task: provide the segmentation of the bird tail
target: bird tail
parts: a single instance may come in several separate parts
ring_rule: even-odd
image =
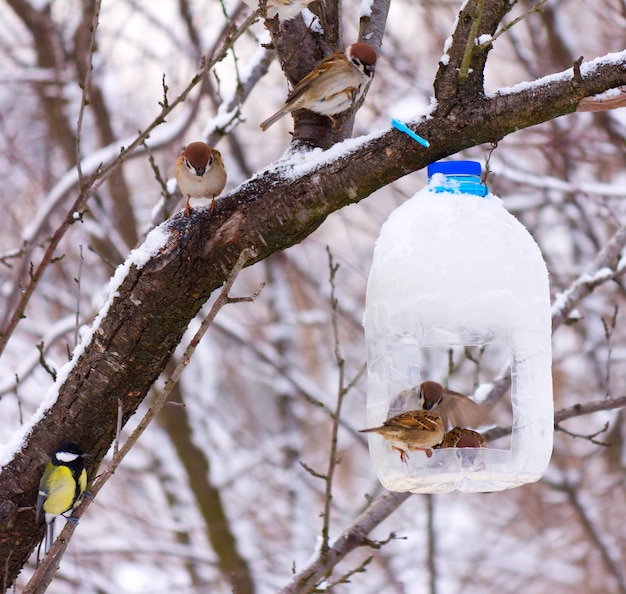
[[[52,518],[52,520],[46,523],[45,543],[44,548],[44,555],[46,555],[52,546],[54,539],[54,530],[55,518]]]
[[[281,109],[277,112],[265,120],[260,124],[260,128],[265,131],[277,121],[289,112]]]

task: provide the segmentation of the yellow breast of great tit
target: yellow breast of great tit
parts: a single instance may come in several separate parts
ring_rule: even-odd
[[[77,479],[73,475],[72,471],[69,467],[61,465],[56,466],[49,463],[44,473],[40,486],[40,491],[46,493],[45,499],[41,505],[41,509],[46,513],[54,515],[59,515],[71,509],[75,505],[86,488],[87,477],[84,468]]]

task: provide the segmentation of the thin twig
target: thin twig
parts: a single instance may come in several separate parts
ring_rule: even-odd
[[[99,18],[102,0],[96,0],[94,5],[92,22],[91,27],[91,34],[89,50],[87,60],[87,66],[84,79],[81,84],[82,93],[77,121],[75,150],[76,152],[76,166],[79,182],[81,193],[84,188],[85,184],[81,162],[81,144],[82,128],[86,106],[89,104],[89,90],[91,86],[91,82],[93,70],[93,60],[96,49],[96,35],[99,24]]]
[[[373,555],[369,555],[363,562],[359,564],[356,568],[349,570],[343,574],[337,579],[331,582],[328,582],[320,592],[332,592],[334,587],[341,584],[345,584],[350,583],[350,577],[358,573],[362,573],[366,572],[366,567],[370,564],[374,557]]]
[[[544,4],[546,4],[547,0],[541,0],[525,13],[509,22],[505,24],[488,40],[478,46],[479,47],[484,47],[491,44],[499,37],[514,26],[525,19],[532,14],[542,12],[542,8]]]
[[[78,340],[80,320],[81,294],[81,286],[83,263],[84,263],[83,248],[81,243],[79,246],[79,264],[77,277],[75,279],[77,286],[76,308],[75,315],[74,342],[74,349],[78,344]]]
[[[336,274],[339,268],[339,264],[334,265],[332,254],[329,247],[327,246],[329,273],[331,315],[334,340],[334,349],[335,361],[338,371],[338,378],[337,401],[332,419],[331,440],[328,467],[325,478],[325,485],[321,549],[322,559],[328,551],[329,547],[330,517],[332,494],[332,485],[335,468],[339,461],[337,457],[337,439],[342,405],[345,394],[344,382],[345,366],[345,361],[341,354],[339,339],[338,312],[335,281]]]
[[[236,278],[247,262],[256,257],[256,252],[252,249],[248,248],[243,250],[228,277],[217,299],[204,319],[196,333],[189,343],[172,374],[168,379],[163,389],[122,447],[114,455],[107,467],[96,479],[89,489],[90,497],[85,499],[73,513],[73,517],[77,519],[82,516],[99,491],[114,473],[124,458],[151,422],[166,403],[172,391],[190,360],[198,344],[223,306],[229,303],[228,293],[231,289]],[[49,584],[58,568],[61,559],[68,545],[76,525],[68,521],[48,553],[24,589],[22,594],[38,594],[43,593]],[[247,301],[252,301],[254,297],[250,297]]]
[[[51,377],[54,382],[57,378],[57,372],[46,362],[44,354],[45,349],[45,345],[43,340],[35,346],[39,353],[39,363],[44,369]]]
[[[602,558],[608,570],[612,574],[616,581],[621,594],[626,594],[626,574],[624,574],[624,570],[614,558],[609,545],[605,543],[586,508],[581,502],[575,485],[571,484],[564,473],[565,480],[562,484],[549,483],[555,488],[565,493],[570,503],[576,512],[585,530],[600,552]]]
[[[10,269],[13,268],[9,261],[20,257],[24,254],[27,248],[26,242],[23,242],[19,248],[14,248],[0,255],[0,262],[8,268]]]
[[[478,0],[476,14],[472,16],[472,24],[466,42],[464,54],[459,68],[458,77],[459,83],[461,84],[467,80],[469,76],[470,66],[474,50],[476,46],[476,39],[478,32],[484,9],[485,0]]]
[[[626,407],[626,396],[622,396],[615,398],[605,398],[583,404],[579,404],[557,411],[554,416],[555,427],[561,422],[570,418],[581,416],[595,412],[600,411],[617,409]],[[483,436],[486,441],[491,441],[510,434],[512,430],[511,426],[505,427],[496,427],[483,433]]]
[[[555,424],[555,429],[575,438],[580,438],[588,441],[596,445],[605,447],[609,447],[613,444],[595,439],[599,434],[607,432],[610,423],[606,422],[603,427],[599,430],[590,434],[581,434],[567,430],[559,424]]]
[[[612,339],[616,326],[617,316],[619,309],[615,304],[613,314],[608,320],[603,317],[601,319],[603,325],[605,337],[607,345],[606,367],[605,378],[605,387],[607,397],[610,393],[610,389],[612,360],[612,352],[613,348]]]

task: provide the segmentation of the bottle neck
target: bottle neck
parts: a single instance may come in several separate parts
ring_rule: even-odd
[[[436,193],[457,193],[473,195],[484,197],[489,193],[488,187],[481,183],[481,177],[476,175],[468,175],[464,174],[460,175],[449,174],[443,175],[437,176],[436,181],[430,179],[430,189]]]

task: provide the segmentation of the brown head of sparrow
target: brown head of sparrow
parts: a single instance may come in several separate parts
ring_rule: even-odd
[[[435,447],[440,448],[452,448],[457,449],[456,455],[464,467],[470,466],[474,465],[479,458],[479,450],[486,447],[486,442],[484,438],[479,432],[466,428],[462,428],[457,426],[446,433],[442,442]]]
[[[266,5],[266,15],[267,19],[272,19],[278,16],[280,22],[292,20],[294,18],[314,0],[267,0]],[[259,0],[243,0],[247,5],[256,10],[259,8],[260,2]]]
[[[482,407],[467,396],[458,392],[445,388],[439,383],[432,381],[426,381],[420,384],[417,396],[418,400],[418,407],[427,410],[432,410],[442,416],[446,427],[460,426],[465,427],[477,426],[483,421],[486,415]]]
[[[424,451],[427,457],[431,457],[432,453],[431,449],[442,441],[445,431],[443,421],[440,415],[428,410],[412,410],[397,415],[386,420],[381,426],[363,430],[359,432],[376,432],[391,444],[392,448],[399,451],[402,462],[407,463],[408,459],[407,451],[414,451],[419,450]]]
[[[333,116],[346,111],[361,97],[375,70],[377,55],[373,47],[365,43],[354,43],[345,50],[334,53],[320,62],[294,87],[281,108],[274,114],[260,124],[261,129],[265,130],[286,114],[301,109],[307,109],[316,113],[327,116],[335,123]]]
[[[196,205],[204,205],[209,199],[212,212],[215,207],[215,197],[221,193],[226,183],[227,176],[220,152],[203,142],[193,142],[186,146],[176,163],[175,175],[179,189],[186,199],[185,213],[189,216],[191,208],[190,200],[194,199]]]
[[[478,432],[470,429],[462,428],[457,426],[446,433],[442,442],[436,448],[486,448],[486,442],[483,436]]]

